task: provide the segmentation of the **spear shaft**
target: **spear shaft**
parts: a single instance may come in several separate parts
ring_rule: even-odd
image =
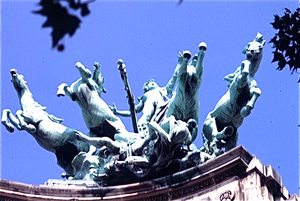
[[[126,67],[126,66],[121,59],[118,62],[118,68],[120,72],[121,78],[122,79],[125,86],[125,89],[127,93],[128,103],[130,107],[130,112],[132,121],[133,129],[135,133],[138,133],[137,120],[135,106],[135,98],[131,91],[127,76]]]

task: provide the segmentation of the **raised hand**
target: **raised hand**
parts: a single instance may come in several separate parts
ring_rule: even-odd
[[[113,105],[114,106],[109,106],[109,107],[114,114],[118,113],[116,112],[118,111],[116,106],[114,102]]]

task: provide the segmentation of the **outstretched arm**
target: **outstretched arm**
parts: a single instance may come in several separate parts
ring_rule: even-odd
[[[113,102],[113,106],[109,106],[109,107],[114,114],[121,116],[127,117],[131,116],[131,112],[129,111],[121,111],[117,110],[117,108],[115,104]]]
[[[109,107],[113,113],[117,115],[126,117],[131,116],[131,112],[129,111],[119,111],[114,103],[113,102],[113,106],[109,106]],[[137,113],[141,112],[144,106],[144,102],[142,99],[138,105],[136,105],[135,109]]]
[[[144,99],[146,99],[144,95],[143,95],[140,100],[139,104],[135,106],[136,113],[138,113],[142,111],[144,107],[144,105],[146,100]]]
[[[121,143],[114,141],[107,137],[90,137],[85,135],[78,131],[76,131],[75,134],[76,139],[90,144],[98,148],[104,146],[108,147],[111,151],[117,153],[119,150],[121,146]]]

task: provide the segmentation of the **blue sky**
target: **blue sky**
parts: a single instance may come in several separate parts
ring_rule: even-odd
[[[250,116],[246,118],[239,130],[239,144],[243,145],[251,154],[255,155],[266,165],[270,164],[281,174],[284,184],[291,194],[298,193],[299,179],[299,93],[298,74],[291,75],[289,70],[285,69],[281,72],[276,70],[276,64],[272,63],[272,44],[268,43],[275,33],[271,25],[275,14],[282,16],[286,7],[293,11],[299,6],[299,1],[184,1],[181,6],[177,6],[177,1],[98,1],[90,4],[91,14],[84,18],[80,28],[72,38],[64,37],[65,51],[61,53],[51,49],[50,29],[40,28],[46,18],[30,13],[34,10],[38,10],[37,1],[1,1],[1,111],[6,108],[15,112],[20,109],[17,95],[10,81],[9,69],[16,68],[25,78],[36,101],[47,108],[48,113],[64,119],[63,124],[71,128],[78,129],[84,133],[88,132],[77,104],[67,97],[61,98],[56,97],[57,86],[64,82],[69,85],[80,77],[74,66],[78,60],[91,70],[95,61],[100,62],[102,74],[105,78],[105,87],[107,91],[102,97],[108,105],[116,104],[119,109],[128,109],[126,93],[117,68],[117,59],[123,59],[127,67],[128,78],[135,97],[141,96],[143,83],[152,78],[161,86],[165,85],[171,77],[177,62],[178,51],[189,50],[193,54],[197,53],[199,43],[205,41],[208,47],[204,61],[204,74],[199,94],[200,102],[199,127],[201,127],[208,113],[213,110],[217,102],[227,90],[227,84],[222,78],[228,74],[234,72],[245,58],[241,50],[255,38],[257,32],[261,33],[267,41],[261,66],[255,77],[262,94]],[[56,163],[55,155],[41,148],[32,136],[24,131],[16,131],[10,135],[1,124],[1,178],[37,185],[42,184],[49,179],[58,179],[63,171]],[[130,118],[122,118],[128,130],[132,131]],[[197,134],[196,144],[199,149],[202,145],[201,135]]]

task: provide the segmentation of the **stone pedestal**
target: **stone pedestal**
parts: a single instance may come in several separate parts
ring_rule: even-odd
[[[245,200],[289,200],[300,201],[299,195],[290,196],[288,191],[282,183],[281,176],[270,166],[265,166],[257,157],[250,155],[241,145],[224,154],[214,159],[194,167],[178,173],[149,181],[116,186],[102,187],[96,183],[91,181],[74,181],[52,180],[47,181],[44,185],[37,186],[10,181],[4,180],[0,180],[0,190],[1,200],[92,200],[175,200],[185,200],[189,201],[196,200],[218,200],[222,201]]]

